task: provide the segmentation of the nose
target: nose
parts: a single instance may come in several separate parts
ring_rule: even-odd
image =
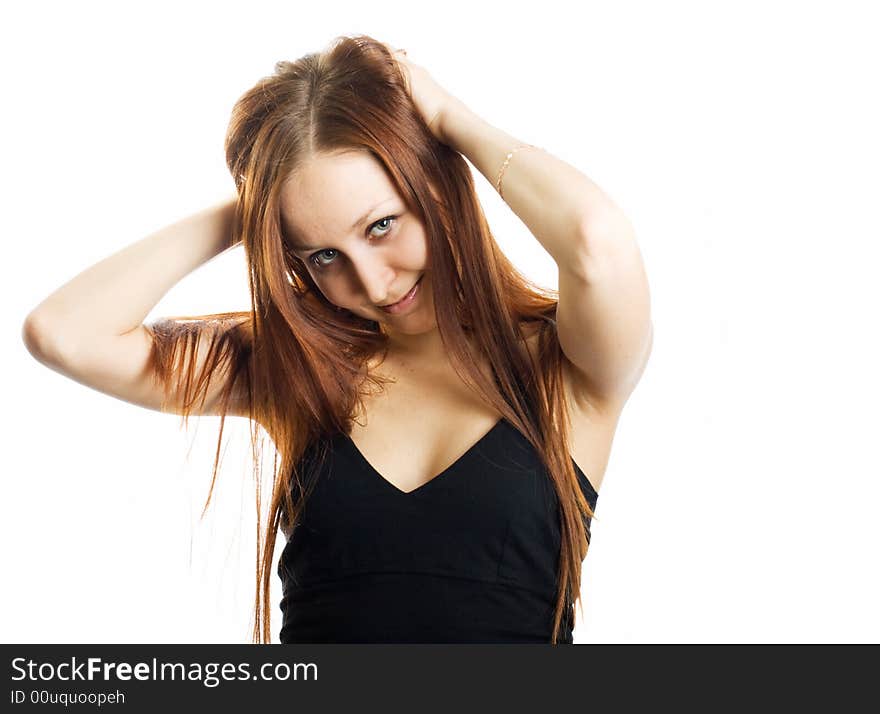
[[[374,306],[389,302],[394,296],[392,287],[395,276],[395,271],[387,265],[380,255],[362,255],[352,259],[355,272],[368,298]]]

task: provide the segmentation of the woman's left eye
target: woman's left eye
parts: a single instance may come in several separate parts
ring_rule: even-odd
[[[373,224],[370,228],[370,233],[372,233],[372,230],[377,227],[386,222],[388,222],[387,228],[379,235],[386,235],[390,230],[391,226],[396,219],[396,216],[386,216]]]

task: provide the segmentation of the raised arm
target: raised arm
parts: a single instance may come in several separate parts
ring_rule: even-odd
[[[559,275],[559,302],[557,310],[557,333],[561,349],[574,367],[580,394],[592,407],[619,413],[641,377],[652,349],[653,333],[648,280],[635,233],[627,217],[595,182],[567,163],[545,151],[528,146],[510,154],[524,143],[480,118],[461,102],[455,99],[440,119],[445,142],[468,158],[492,184],[557,264]]]
[[[480,118],[463,103],[438,84],[425,69],[409,60],[402,49],[393,52],[406,78],[409,93],[424,122],[437,139],[465,156],[496,189],[514,213],[522,220],[559,268],[559,300],[557,310],[557,334],[561,349],[575,369],[576,388],[583,402],[609,413],[619,413],[643,373],[653,345],[653,325],[651,317],[649,284],[635,233],[627,217],[594,182],[571,165],[545,151],[522,142]]]
[[[163,228],[88,268],[43,300],[26,318],[22,332],[24,343],[33,356],[48,367],[92,388],[147,408],[183,414],[183,391],[166,394],[167,376],[157,367],[155,345],[158,338],[155,331],[142,323],[149,312],[170,289],[186,275],[232,246],[232,230],[236,200],[230,199]],[[216,323],[205,323],[187,325],[187,349],[181,351],[180,370],[193,368],[198,376],[209,359],[213,340],[205,339],[231,327]],[[192,414],[214,414],[225,380],[212,377],[204,404],[187,410]],[[233,395],[227,414],[244,414],[244,393],[240,390]],[[167,354],[169,345],[159,352]]]

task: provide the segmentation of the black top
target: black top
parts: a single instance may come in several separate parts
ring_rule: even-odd
[[[277,565],[283,586],[281,643],[550,643],[560,543],[558,501],[553,485],[533,446],[504,418],[441,474],[411,492],[403,492],[377,473],[345,433],[331,439],[328,455]],[[557,641],[571,644],[574,613],[569,604]],[[584,495],[594,509],[598,496],[581,469],[574,464]]]

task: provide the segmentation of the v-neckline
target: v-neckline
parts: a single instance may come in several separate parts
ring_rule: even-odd
[[[410,491],[404,491],[393,484],[377,469],[372,465],[351,437],[347,434],[343,434],[344,438],[348,442],[359,459],[372,475],[378,478],[398,495],[405,496],[411,496],[420,492],[444,477],[457,467],[498,429],[506,419],[502,417],[497,420],[493,426],[478,439],[463,453],[448,466],[439,473]]]

